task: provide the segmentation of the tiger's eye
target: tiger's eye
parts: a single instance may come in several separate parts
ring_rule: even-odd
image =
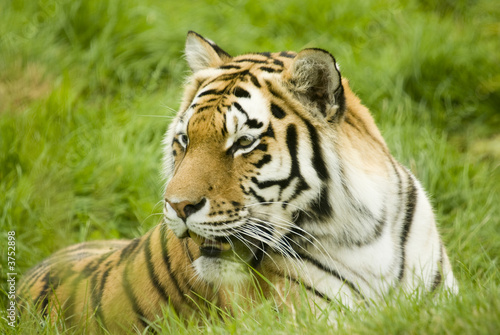
[[[179,141],[183,147],[186,147],[188,143],[188,138],[187,134],[180,134],[178,138]]]
[[[243,136],[237,140],[237,144],[241,147],[244,148],[250,146],[252,143],[253,145],[254,139],[252,137],[248,136]]]

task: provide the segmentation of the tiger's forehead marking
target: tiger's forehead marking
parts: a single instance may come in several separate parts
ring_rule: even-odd
[[[247,54],[235,57],[229,62],[217,68],[209,68],[198,72],[195,79],[198,81],[199,85],[196,91],[200,92],[213,83],[219,83],[220,86],[224,86],[227,90],[234,86],[235,81],[250,82],[255,86],[259,88],[263,85],[260,80],[273,77],[273,75],[279,74],[292,63],[293,58],[295,58],[296,53],[285,51],[278,53],[263,53]]]
[[[200,71],[195,75],[195,79],[199,84],[189,106],[183,114],[177,128],[177,133],[181,132],[188,133],[188,128],[194,127],[207,133],[213,129],[219,129],[222,134],[228,133],[232,135],[242,132],[252,135],[262,130],[263,126],[267,126],[270,113],[274,116],[281,119],[284,115],[282,110],[264,98],[262,90],[268,81],[279,77],[285,68],[289,65],[296,54],[291,52],[282,52],[270,54],[272,53],[249,54],[236,57],[230,62],[216,68],[212,68]]]
[[[234,140],[236,136],[247,135],[257,137],[267,129],[271,112],[271,107],[269,101],[259,89],[248,83],[240,82],[235,85],[230,94],[224,94],[219,97],[213,97],[214,92],[203,94],[206,92],[213,91],[213,88],[209,87],[197,95],[192,104],[187,110],[177,128],[177,133],[182,132],[188,134],[196,134],[203,137],[211,137],[218,136],[221,140],[225,139]]]

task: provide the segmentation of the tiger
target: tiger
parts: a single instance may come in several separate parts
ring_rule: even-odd
[[[45,315],[53,318],[62,315],[68,324],[84,323],[95,330],[100,326],[114,334],[131,328],[145,329],[168,307],[182,317],[202,313],[214,305],[229,309],[237,292],[252,304],[260,294],[286,308],[295,306],[302,291],[306,293],[308,303],[315,306],[344,305],[351,308],[379,300],[394,290],[432,292],[441,287],[456,293],[458,288],[451,264],[440,236],[431,204],[421,184],[412,173],[392,156],[370,113],[350,88],[335,59],[327,50],[308,48],[296,53],[291,51],[250,53],[233,57],[212,41],[190,30],[185,43],[185,57],[191,70],[178,113],[169,125],[163,140],[164,156],[162,168],[165,184],[162,221],[145,235],[131,240],[91,241],[71,246],[56,253],[35,267],[25,276],[21,289],[22,295]]]

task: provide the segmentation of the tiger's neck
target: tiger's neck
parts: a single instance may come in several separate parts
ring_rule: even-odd
[[[296,242],[295,250],[305,262],[310,272],[328,272],[337,274],[339,278],[362,277],[378,278],[388,284],[397,276],[400,238],[399,234],[405,214],[403,209],[410,195],[408,191],[411,187],[415,190],[415,180],[390,154],[380,134],[367,111],[362,109],[360,114],[349,110],[338,130],[341,134],[331,139],[322,137],[323,147],[323,154],[329,174],[323,181],[320,197],[311,207],[308,214],[299,214],[296,223],[305,233],[303,237],[293,237]],[[364,288],[371,289],[373,280],[367,281]],[[352,283],[353,287],[359,284],[363,287],[363,283]],[[317,288],[317,282],[310,285]],[[308,275],[314,278],[322,277]],[[381,286],[387,287],[385,283]]]

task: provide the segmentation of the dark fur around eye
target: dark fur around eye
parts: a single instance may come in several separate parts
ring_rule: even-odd
[[[236,140],[228,151],[228,154],[234,155],[235,152],[239,150],[248,148],[254,144],[254,143],[257,139],[251,136],[246,135],[241,137]]]

